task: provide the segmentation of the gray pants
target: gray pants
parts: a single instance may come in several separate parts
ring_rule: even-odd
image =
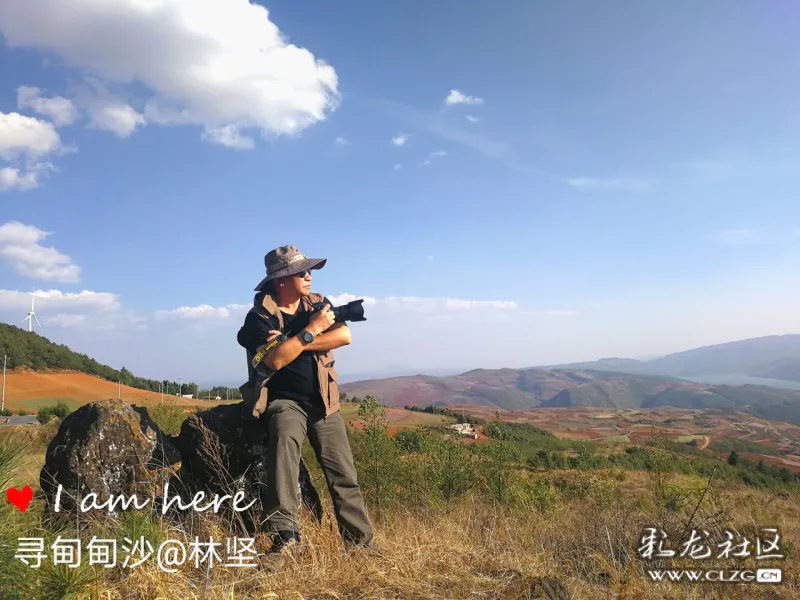
[[[286,531],[299,532],[298,503],[298,482],[302,443],[307,435],[326,479],[340,532],[347,543],[369,544],[373,536],[373,528],[367,516],[363,498],[357,482],[357,475],[343,419],[338,411],[324,418],[310,417],[299,404],[291,400],[275,399],[270,402],[265,414],[269,433],[268,454],[268,470],[270,477],[266,491],[265,505],[266,529],[271,532]]]

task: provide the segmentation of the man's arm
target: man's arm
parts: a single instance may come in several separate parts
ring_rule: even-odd
[[[349,328],[344,322],[335,324],[325,332],[316,337],[311,343],[305,345],[304,350],[309,351],[323,352],[336,349],[346,345],[349,345],[352,341],[351,333]]]
[[[334,323],[334,316],[329,306],[325,306],[322,311],[316,313],[311,317],[309,325],[305,328],[315,334],[315,339],[313,343],[308,343],[302,340],[301,333],[288,339],[279,345],[263,359],[263,363],[269,368],[276,371],[282,368],[296,359],[304,350],[314,350],[311,346],[315,342],[317,336],[322,336]],[[346,334],[337,334],[341,336],[346,335],[349,337],[349,332]],[[331,332],[333,335],[337,332]]]

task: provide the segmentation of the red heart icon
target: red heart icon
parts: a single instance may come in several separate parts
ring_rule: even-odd
[[[9,502],[15,505],[18,509],[24,513],[26,510],[33,497],[33,492],[30,485],[26,485],[22,490],[18,490],[15,488],[11,488],[7,490],[6,495]]]

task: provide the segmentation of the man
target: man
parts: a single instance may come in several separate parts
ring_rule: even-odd
[[[249,357],[259,357],[259,366],[263,372],[276,371],[266,383],[266,410],[264,414],[268,431],[268,481],[265,500],[266,530],[274,534],[271,552],[277,553],[300,541],[297,492],[302,443],[307,435],[326,478],[340,532],[347,546],[372,547],[373,528],[367,516],[343,419],[339,412],[339,394],[332,350],[351,343],[351,332],[345,323],[335,323],[330,301],[323,296],[311,293],[311,271],[323,267],[328,259],[307,259],[295,246],[283,246],[269,252],[265,257],[267,275],[258,285],[253,309],[249,312],[237,337],[239,344],[247,349]],[[281,333],[289,337],[267,353],[261,351]],[[312,302],[325,302],[324,310],[313,312]],[[256,403],[254,417],[264,408]]]

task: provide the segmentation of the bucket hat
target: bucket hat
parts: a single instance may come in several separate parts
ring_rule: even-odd
[[[296,274],[306,270],[321,269],[325,264],[327,259],[309,259],[294,246],[287,245],[275,249],[266,254],[264,259],[267,275],[258,285],[254,291],[261,291],[266,283],[274,279]]]

